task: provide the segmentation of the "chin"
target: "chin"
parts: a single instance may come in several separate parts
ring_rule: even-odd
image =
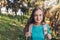
[[[37,21],[36,23],[42,23],[38,21]]]

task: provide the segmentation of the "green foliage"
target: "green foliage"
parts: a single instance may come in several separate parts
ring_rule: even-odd
[[[22,27],[16,24],[20,23],[19,22],[17,19],[17,17],[15,18],[10,15],[10,17],[6,15],[0,15],[0,40],[24,40],[23,29],[23,27]]]

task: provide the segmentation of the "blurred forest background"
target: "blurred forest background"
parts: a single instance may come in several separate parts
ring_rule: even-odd
[[[38,7],[44,8],[45,12],[46,10],[45,15],[45,22],[49,24],[51,29],[51,33],[53,40],[60,40],[60,0],[0,0],[0,40],[25,40],[25,38],[23,34],[23,30],[26,24],[27,20],[30,16],[31,13],[35,6],[40,6]]]

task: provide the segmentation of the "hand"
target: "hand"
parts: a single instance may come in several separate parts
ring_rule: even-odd
[[[25,36],[28,37],[32,36],[31,35],[31,32],[26,32]]]
[[[48,34],[48,38],[51,39],[52,38],[50,34]]]

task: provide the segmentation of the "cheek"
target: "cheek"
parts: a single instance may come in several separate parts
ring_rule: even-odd
[[[34,20],[37,20],[37,17],[34,17]]]
[[[43,20],[43,16],[42,15],[41,20]]]
[[[43,19],[43,16],[39,18],[40,21],[44,20]]]

